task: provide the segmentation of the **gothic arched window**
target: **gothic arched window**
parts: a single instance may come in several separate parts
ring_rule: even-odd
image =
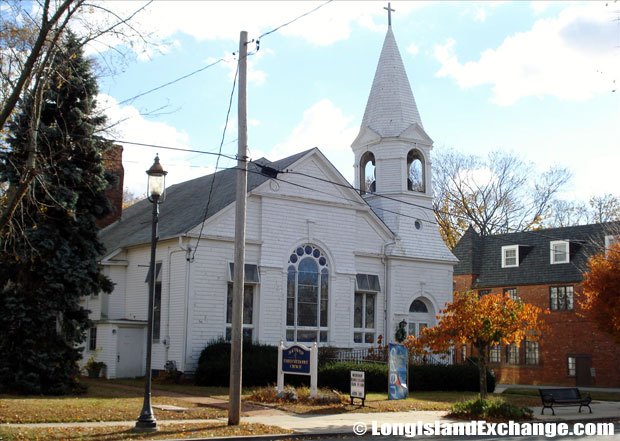
[[[329,274],[327,258],[321,250],[309,243],[296,248],[289,257],[287,273],[286,340],[293,342],[328,342],[328,310],[329,288]]]
[[[375,192],[376,190],[375,160],[373,152],[368,151],[361,156],[360,163],[360,193],[363,194],[366,192]]]
[[[407,156],[407,189],[411,191],[421,192],[425,192],[425,173],[424,158],[420,151],[414,149],[410,151]]]

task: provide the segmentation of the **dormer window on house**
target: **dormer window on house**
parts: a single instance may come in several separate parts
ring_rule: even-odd
[[[570,254],[569,253],[570,247],[568,241],[552,241],[550,244],[550,263],[553,264],[568,263]]]
[[[368,192],[376,192],[376,179],[375,158],[373,153],[367,150],[362,156],[360,160],[360,192],[362,195]]]
[[[619,242],[620,242],[620,235],[606,235],[605,238],[605,254],[609,253],[609,248],[613,245]]]
[[[517,267],[519,266],[519,245],[513,245],[509,246],[502,246],[502,268]]]
[[[414,149],[410,151],[407,156],[407,168],[408,172],[407,188],[410,191],[420,192],[425,193],[425,175],[424,158],[420,151]]]

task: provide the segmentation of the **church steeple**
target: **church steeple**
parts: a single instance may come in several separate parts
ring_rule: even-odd
[[[351,146],[355,156],[355,185],[375,212],[397,236],[397,246],[393,253],[414,257],[454,260],[443,243],[436,226],[432,206],[432,172],[430,155],[433,145],[432,139],[426,134],[391,26],[388,27],[359,132]]]
[[[421,119],[399,51],[390,25],[389,27],[384,42],[369,96],[361,126],[369,128],[382,137],[396,137],[414,123],[418,124],[423,127]]]

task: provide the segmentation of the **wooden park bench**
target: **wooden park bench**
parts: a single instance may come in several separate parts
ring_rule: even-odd
[[[578,388],[554,388],[552,389],[538,389],[542,400],[543,408],[540,414],[544,414],[544,409],[550,408],[555,416],[554,407],[558,407],[579,406],[579,413],[582,407],[587,407],[592,412],[590,405],[592,399],[588,393],[583,398]]]

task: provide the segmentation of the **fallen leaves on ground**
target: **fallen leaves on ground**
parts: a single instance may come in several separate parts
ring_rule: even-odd
[[[292,431],[276,427],[259,424],[242,424],[238,426],[228,426],[224,423],[190,423],[186,424],[160,424],[157,432],[144,433],[134,432],[126,426],[81,427],[61,428],[42,428],[30,429],[1,427],[0,432],[0,438],[4,441],[109,441],[134,440],[179,439],[187,438],[237,436],[244,436],[294,433]]]

